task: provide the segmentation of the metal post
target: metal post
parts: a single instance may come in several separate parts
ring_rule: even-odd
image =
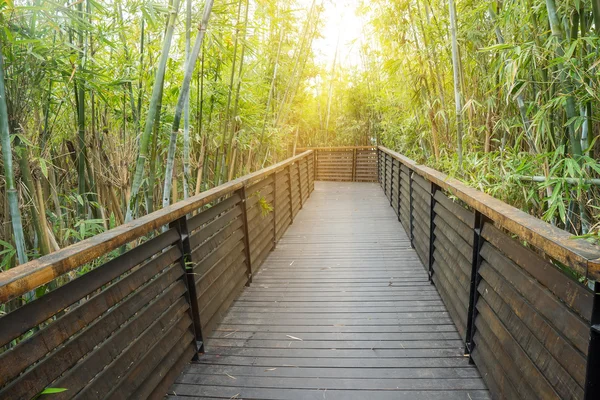
[[[301,178],[301,164],[302,160],[301,160],[297,163],[298,179],[299,191],[299,195],[300,209],[302,209],[303,205],[303,200]]]
[[[435,239],[435,225],[434,227],[435,212],[434,208],[436,203],[435,196],[436,192],[441,189],[436,183],[430,182],[431,187],[430,190],[431,199],[430,202],[430,214],[429,245],[429,280],[433,283],[432,279],[434,272],[433,265],[434,261]]]
[[[378,180],[379,183],[382,184],[381,174],[382,170],[382,161],[381,163],[382,154],[381,150],[377,149],[377,155],[378,157],[377,162]]]
[[[393,204],[393,189],[394,171],[394,160],[392,157],[391,161],[391,165],[390,184],[390,196],[389,198],[390,202],[390,206],[394,205]]]
[[[414,221],[413,204],[413,177],[414,171],[410,170],[409,173],[409,236],[411,247],[414,248],[414,242],[413,225]]]
[[[291,164],[287,166],[288,179],[289,197],[290,217],[290,224],[292,224],[294,219],[293,209],[293,205],[292,198],[293,200],[292,183]]]
[[[353,155],[352,174],[352,181],[355,182],[356,180],[356,169],[357,155],[357,151],[355,147],[353,150]]]
[[[239,204],[241,208],[243,225],[245,254],[247,269],[247,279],[246,286],[249,286],[252,282],[252,264],[250,247],[249,232],[246,203],[247,205],[246,189],[245,185],[239,189],[241,200]]]
[[[481,279],[479,271],[482,262],[481,251],[481,247],[483,246],[484,240],[481,235],[482,228],[487,219],[485,216],[478,211],[475,211],[475,218],[473,230],[473,241],[472,260],[470,286],[469,301],[465,342],[465,354],[471,354],[474,349],[474,344],[473,339],[475,332],[475,321],[477,314],[476,303],[477,305],[478,295],[477,288]],[[470,363],[473,363],[473,359],[469,358]]]
[[[382,176],[383,183],[383,187],[385,195],[387,196],[387,153],[384,153],[383,164],[383,178]]]
[[[600,374],[600,282],[594,282],[594,293],[591,320],[590,321],[590,338],[588,346],[588,350],[586,372],[586,376],[584,392],[584,400],[600,399],[600,382],[599,378]]]
[[[401,221],[401,190],[402,186],[401,175],[402,169],[402,165],[399,161],[398,168],[398,178],[397,199],[397,217],[398,221]]]
[[[177,244],[182,254],[180,262],[185,272],[184,277],[184,281],[186,288],[185,296],[190,306],[189,310],[191,318],[193,322],[193,327],[195,338],[195,343],[196,351],[194,355],[194,360],[198,360],[198,353],[204,353],[204,346],[198,301],[195,282],[195,275],[193,269],[192,253],[189,238],[186,215],[168,224],[170,228],[175,228],[179,234],[179,240]]]
[[[273,246],[271,250],[274,250],[277,244],[277,172],[276,170],[273,174],[273,229]]]
[[[313,181],[317,180],[317,170],[318,154],[318,150],[316,149],[314,150],[313,151]]]

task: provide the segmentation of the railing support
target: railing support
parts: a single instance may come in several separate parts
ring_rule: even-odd
[[[357,151],[354,147],[353,151],[353,155],[352,170],[352,181],[355,182],[356,180],[356,169],[357,155]]]
[[[381,150],[377,149],[377,165],[378,181],[380,184],[380,186],[382,182],[381,178],[381,174],[382,164],[381,160],[383,152]]]
[[[185,293],[186,299],[189,305],[190,316],[193,322],[193,327],[195,338],[195,345],[196,349],[193,360],[198,360],[198,353],[204,353],[204,343],[200,318],[200,314],[196,289],[195,276],[193,269],[191,266],[193,262],[188,230],[187,225],[187,217],[183,216],[169,224],[170,228],[175,228],[179,234],[179,240],[177,243],[183,255],[180,262],[185,272],[184,281],[187,289]]]
[[[276,170],[273,174],[273,245],[271,250],[275,250],[277,243],[277,172]]]
[[[430,193],[431,197],[430,204],[430,214],[429,245],[429,279],[433,284],[433,276],[434,272],[433,265],[434,261],[435,239],[435,226],[434,222],[435,216],[435,210],[434,210],[436,202],[435,197],[436,192],[441,188],[436,184],[430,181]]]
[[[413,177],[414,171],[411,170],[409,173],[409,236],[411,247],[414,248],[414,235],[413,230],[414,220],[414,216],[413,193]]]
[[[398,173],[397,202],[397,215],[398,221],[402,222],[401,221],[401,197],[402,191],[401,193],[402,187],[402,183],[401,176],[402,170],[402,166],[399,162],[398,169]]]
[[[584,392],[584,400],[600,399],[600,382],[598,378],[600,375],[600,282],[596,281],[594,284],[594,293],[592,309],[590,332],[590,338],[588,346],[588,350],[586,372],[586,378]]]
[[[387,197],[387,157],[388,157],[387,153],[384,153],[383,162],[383,185],[384,193]]]
[[[390,196],[389,198],[390,206],[393,206],[393,189],[394,171],[394,159],[391,160],[391,165],[390,184]]]
[[[294,219],[293,208],[293,201],[292,203],[293,195],[292,186],[293,182],[292,180],[291,165],[287,166],[288,179],[289,197],[290,217],[290,224],[293,223]]]
[[[297,164],[296,162],[298,174],[299,198],[300,208],[301,210],[303,207],[303,196],[301,180],[301,162],[300,160]]]
[[[485,216],[478,211],[475,211],[475,215],[473,231],[473,244],[472,251],[470,287],[469,297],[469,301],[465,339],[465,354],[471,355],[475,345],[473,339],[475,332],[475,321],[477,314],[476,306],[478,298],[478,293],[477,288],[481,279],[479,272],[482,263],[481,248],[483,246],[484,240],[481,234],[483,226],[487,219]],[[469,362],[474,363],[471,357],[469,357]]]
[[[252,282],[252,264],[250,247],[249,232],[248,220],[247,213],[247,199],[246,186],[244,185],[239,189],[239,193],[241,198],[240,207],[241,207],[242,215],[244,238],[244,242],[245,254],[247,270],[247,279],[246,286],[249,286]]]

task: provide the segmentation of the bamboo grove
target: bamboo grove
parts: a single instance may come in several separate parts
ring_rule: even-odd
[[[369,121],[362,129],[381,143],[426,164],[447,172],[478,188],[571,232],[597,241],[600,218],[599,202],[600,114],[600,2],[596,0],[525,0],[497,1],[449,0],[438,2],[427,0],[376,0],[362,2],[361,11],[367,21],[361,36],[361,61],[359,67],[342,73],[337,96],[359,100],[339,113],[348,121]]]
[[[600,184],[599,143],[600,0],[516,0],[506,1],[442,0],[353,0],[364,25],[339,27],[358,30],[352,46],[360,54],[355,62],[348,62],[337,47],[331,63],[318,62],[313,43],[323,38],[324,10],[334,2],[327,0],[245,0],[193,2],[189,0],[82,0],[71,2],[32,0],[0,0],[0,126],[2,154],[0,189],[0,249],[2,270],[48,253],[292,155],[295,147],[381,144],[441,170],[575,234],[598,239]]]
[[[308,75],[315,73],[311,45],[319,27],[322,6],[314,2],[237,0],[232,2],[179,0],[161,1],[94,1],[60,2],[32,0],[0,3],[1,82],[2,170],[0,213],[3,222],[0,234],[3,270],[63,247],[286,157],[296,138],[297,127],[302,117],[299,111]]]

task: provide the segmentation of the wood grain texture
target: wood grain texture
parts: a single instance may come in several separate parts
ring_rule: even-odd
[[[568,266],[578,273],[594,280],[600,279],[600,246],[594,245],[582,239],[573,239],[571,234],[534,217],[491,196],[431,168],[419,164],[398,153],[379,145],[378,149],[389,159],[392,158],[398,160],[421,177],[437,185],[462,201],[468,206],[482,213],[498,225],[538,248],[553,258]],[[468,221],[463,221],[469,225]]]
[[[462,353],[464,345],[436,289],[428,281],[428,276],[384,194],[376,183],[315,182],[315,190],[254,277],[252,284],[245,288],[207,339],[206,352],[197,362],[186,366],[169,391],[171,398],[231,398],[310,399],[314,398],[361,399],[490,399],[487,389],[477,370]]]

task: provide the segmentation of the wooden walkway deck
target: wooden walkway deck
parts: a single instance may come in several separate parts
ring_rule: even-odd
[[[205,355],[197,362],[188,365],[170,389],[170,398],[300,399],[462,399],[473,400],[490,398],[485,385],[477,370],[464,355],[464,345],[435,287],[429,283],[426,273],[379,185],[375,183],[316,182],[313,194],[255,277],[251,286],[245,289],[208,341]]]

